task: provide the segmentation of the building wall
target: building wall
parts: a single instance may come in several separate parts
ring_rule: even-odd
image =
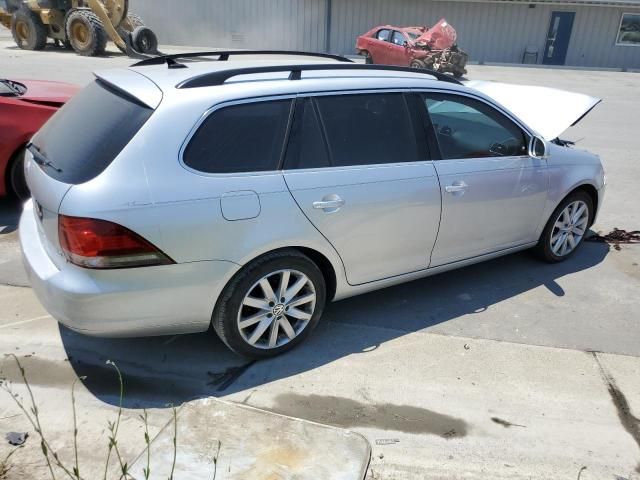
[[[552,11],[574,11],[576,14],[565,65],[622,68],[640,68],[640,46],[615,46],[615,40],[622,12],[640,12],[640,8],[620,8],[616,7],[537,5],[533,9],[526,4],[498,3],[477,3],[457,1],[407,0],[190,0],[181,4],[178,10],[169,10],[175,3],[168,0],[131,0],[131,9],[142,15],[146,22],[156,30],[161,43],[215,47],[292,49],[316,51],[324,51],[326,47],[327,13],[331,12],[329,45],[332,53],[353,54],[356,36],[379,24],[415,25],[432,24],[443,16],[457,29],[459,46],[469,52],[472,61],[519,63],[527,45],[538,47],[540,63],[544,50],[546,36]]]
[[[530,45],[538,47],[540,63],[544,50],[546,37],[552,11],[574,11],[576,14],[565,65],[585,66],[640,68],[640,46],[616,46],[615,41],[622,12],[628,10],[613,7],[536,5],[532,8],[527,4],[493,3],[478,3],[451,1],[399,0],[390,1],[384,0],[333,0],[331,49],[341,53],[353,53],[354,36],[376,25],[387,23],[402,25],[419,24],[431,25],[444,16],[457,30],[459,46],[467,51],[473,61],[520,63],[526,46]]]
[[[141,15],[145,22],[155,30],[161,44],[235,48],[286,49],[325,51],[325,29],[326,7],[325,0],[187,0],[179,3],[169,0],[130,0],[130,10]]]

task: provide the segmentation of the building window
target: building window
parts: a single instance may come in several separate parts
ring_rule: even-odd
[[[616,41],[616,45],[624,46],[631,45],[640,46],[640,13],[623,13],[621,19]]]

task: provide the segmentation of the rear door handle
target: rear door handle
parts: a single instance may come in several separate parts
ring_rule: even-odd
[[[314,201],[312,205],[314,209],[319,209],[323,210],[327,213],[332,213],[339,210],[346,202],[336,194],[326,195],[321,201]]]
[[[458,193],[466,191],[466,190],[469,186],[463,181],[456,181],[451,185],[445,186],[445,191],[448,193]]]

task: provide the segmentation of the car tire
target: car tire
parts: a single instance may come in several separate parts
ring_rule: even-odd
[[[565,260],[575,253],[582,243],[587,232],[593,221],[594,215],[593,199],[585,192],[579,190],[566,197],[558,206],[550,217],[535,248],[536,254],[542,259],[550,263],[557,263]]]
[[[30,196],[30,192],[26,182],[24,171],[24,162],[25,150],[22,149],[14,155],[13,160],[10,164],[8,174],[8,182],[7,180],[8,192],[20,201],[26,201]]]
[[[425,63],[423,61],[414,59],[415,60],[412,60],[410,64],[410,68],[419,69],[425,69],[426,67]]]
[[[134,49],[138,52],[144,54],[152,54],[158,51],[158,40],[154,32],[149,28],[145,26],[138,26],[133,31],[131,35],[131,41]]]
[[[18,47],[25,50],[41,50],[45,48],[47,39],[47,28],[43,23],[37,13],[31,10],[28,7],[24,6],[13,13],[11,20],[11,30],[13,38]]]
[[[369,65],[374,63],[372,57],[368,51],[363,51],[362,54],[365,58],[365,64],[369,64]]]
[[[212,324],[218,335],[229,348],[240,355],[253,359],[260,359],[272,357],[288,351],[305,340],[311,333],[317,324],[323,312],[326,300],[326,287],[323,274],[315,263],[297,250],[289,249],[269,253],[250,263],[234,276],[220,296],[213,313]],[[283,279],[285,283],[285,297],[281,298]],[[263,282],[267,282],[267,291],[263,287]],[[294,293],[299,286],[300,290]]]
[[[98,56],[103,54],[106,50],[107,36],[102,23],[98,17],[91,11],[87,9],[77,9],[69,12],[66,18],[65,25],[65,30],[67,38],[73,49],[77,53],[83,56]]]

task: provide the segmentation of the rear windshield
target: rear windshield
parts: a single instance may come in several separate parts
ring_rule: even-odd
[[[77,184],[87,182],[102,173],[136,134],[151,115],[153,110],[100,81],[96,80],[77,94],[46,123],[33,139],[32,143],[51,164],[42,167],[49,176],[64,183]]]

